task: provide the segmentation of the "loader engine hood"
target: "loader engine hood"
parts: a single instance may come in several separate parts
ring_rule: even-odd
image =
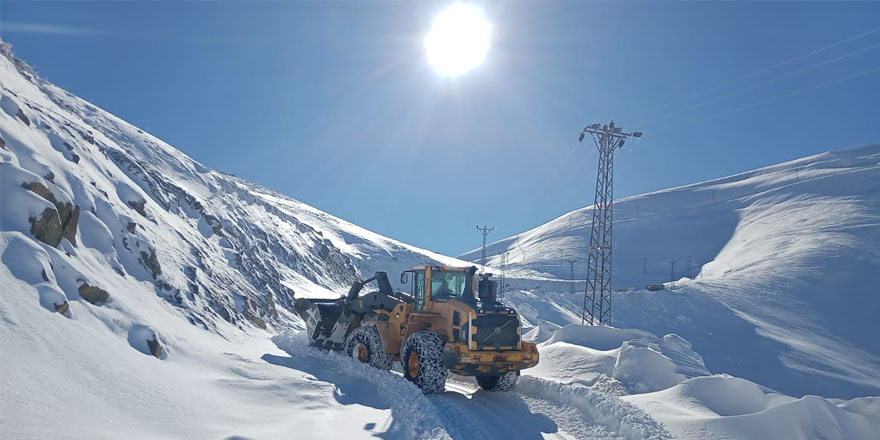
[[[521,329],[519,317],[513,309],[505,307],[496,307],[489,309],[477,308],[476,315],[470,320],[469,325],[473,327],[469,335],[469,344],[471,349],[482,350],[512,350],[520,348]]]

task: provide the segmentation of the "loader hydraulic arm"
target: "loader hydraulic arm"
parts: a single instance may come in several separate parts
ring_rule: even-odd
[[[346,298],[349,302],[357,299],[360,292],[364,286],[375,280],[377,282],[380,292],[388,294],[392,293],[392,289],[389,281],[386,272],[378,271],[374,276],[366,280],[354,282],[350,289]]]

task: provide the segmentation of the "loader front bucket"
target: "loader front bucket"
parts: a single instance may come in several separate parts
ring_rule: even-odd
[[[344,312],[344,299],[333,300],[321,299],[310,299],[298,298],[295,302],[295,309],[305,322],[310,345],[319,348],[339,351],[343,349],[347,336],[359,323],[359,315]]]

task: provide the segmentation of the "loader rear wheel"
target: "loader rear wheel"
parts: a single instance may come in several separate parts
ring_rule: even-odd
[[[359,361],[380,369],[390,370],[393,358],[392,354],[385,353],[384,349],[384,345],[378,332],[375,326],[364,326],[356,329],[350,334],[346,342],[345,349],[346,354]]]
[[[426,394],[444,391],[448,372],[443,361],[443,342],[437,334],[423,331],[414,333],[407,338],[401,352],[401,359],[405,378],[411,381]]]
[[[519,371],[511,371],[503,374],[483,375],[477,375],[476,380],[481,388],[488,391],[509,391],[514,388],[515,385],[520,374]]]

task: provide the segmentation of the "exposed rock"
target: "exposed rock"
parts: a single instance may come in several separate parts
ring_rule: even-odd
[[[264,310],[268,316],[274,319],[278,319],[279,316],[275,306],[273,292],[269,291],[266,297],[265,303]]]
[[[78,223],[80,208],[66,202],[59,202],[47,187],[40,182],[36,181],[28,183],[23,183],[22,187],[31,191],[48,201],[54,204],[54,208],[46,208],[39,217],[29,219],[32,225],[31,232],[34,236],[50,246],[57,247],[60,243],[61,236],[67,238],[72,244],[76,245],[75,237]]]
[[[7,149],[6,144],[6,142],[4,138],[0,134],[0,148]]]
[[[53,203],[57,203],[56,199],[49,189],[44,185],[40,182],[36,181],[34,182],[26,183],[22,183],[22,187],[31,191],[45,199]]]
[[[54,208],[45,208],[43,212],[36,218],[30,218],[31,226],[31,233],[41,241],[53,247],[57,247],[60,243],[63,231],[63,227],[59,219],[59,216]]]
[[[264,329],[268,328],[264,320],[248,311],[245,311],[245,315],[248,319],[250,321],[255,325],[263,329]]]
[[[109,294],[104,290],[94,286],[91,286],[87,283],[83,282],[83,284],[79,287],[78,291],[80,296],[85,300],[92,304],[98,305],[104,302],[109,298]]]
[[[137,225],[135,222],[128,222],[127,225],[127,229],[130,234],[135,234]]]
[[[54,178],[55,176],[53,172],[50,171],[43,177],[50,182],[54,183]]]
[[[30,122],[26,115],[24,113],[20,107],[17,112],[16,117],[17,117],[23,122],[27,125],[30,126]]]
[[[154,279],[162,273],[161,267],[158,261],[155,250],[151,246],[149,249],[149,253],[142,251],[140,253],[140,262],[148,269],[149,269]]]
[[[77,204],[74,208],[68,220],[64,223],[63,232],[63,236],[68,239],[69,242],[75,246],[76,246],[76,233],[80,211],[80,208]],[[70,204],[65,204],[68,206]]]
[[[162,353],[163,355],[164,350],[162,346],[157,339],[155,335],[152,340],[147,340],[147,344],[150,352],[154,357],[161,359]]]
[[[69,159],[73,162],[78,164],[80,159],[80,156],[74,153],[71,153],[71,158]]]
[[[138,201],[127,201],[127,204],[143,216],[146,217],[147,215],[145,211],[145,208],[146,200],[140,200]]]
[[[69,304],[66,300],[61,304],[54,304],[54,305],[56,312],[63,314],[66,313],[69,309]]]

